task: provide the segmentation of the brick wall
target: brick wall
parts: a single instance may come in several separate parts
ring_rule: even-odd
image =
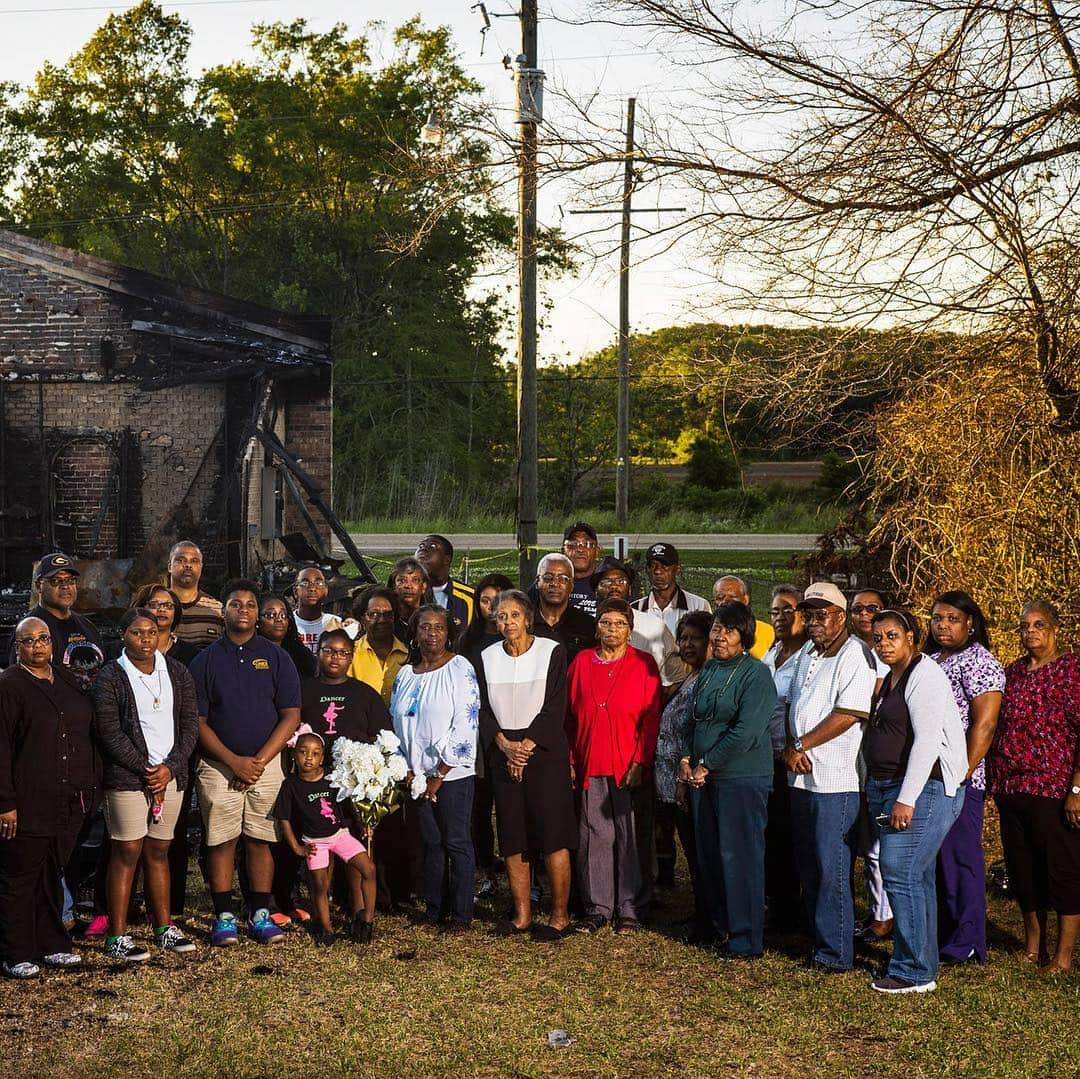
[[[324,378],[309,378],[287,382],[282,385],[280,393],[285,405],[285,444],[293,455],[300,458],[302,467],[323,485],[325,501],[332,506],[333,432],[331,379],[328,373]],[[286,496],[283,531],[308,530],[293,502],[291,496]],[[312,509],[312,515],[327,544],[331,534],[330,529],[318,512]]]

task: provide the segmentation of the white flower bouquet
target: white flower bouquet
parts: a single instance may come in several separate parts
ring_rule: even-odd
[[[335,740],[333,748],[334,767],[327,778],[339,791],[338,800],[349,800],[367,834],[369,845],[371,835],[379,821],[397,809],[403,798],[398,785],[407,777],[407,766],[399,751],[399,740],[393,732],[383,730],[372,745],[341,737]]]

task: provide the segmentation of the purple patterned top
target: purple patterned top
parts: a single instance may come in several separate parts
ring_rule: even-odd
[[[949,679],[965,732],[970,726],[969,714],[971,699],[987,692],[1004,692],[1006,679],[1003,667],[990,652],[976,641],[966,648],[942,659],[940,651],[930,656],[941,666]],[[971,777],[971,786],[982,791],[986,790],[985,761],[981,761]]]

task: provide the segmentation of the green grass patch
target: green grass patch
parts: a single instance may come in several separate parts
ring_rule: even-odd
[[[468,1075],[497,1076],[812,1075],[997,1076],[1072,1075],[1080,1072],[1080,977],[1047,980],[1013,954],[1019,947],[1019,919],[1011,903],[991,897],[992,950],[989,966],[943,970],[939,990],[927,996],[892,998],[870,992],[871,969],[886,958],[886,946],[860,953],[860,970],[828,977],[800,969],[804,942],[795,936],[771,940],[764,959],[752,965],[725,963],[674,938],[671,925],[690,911],[684,878],[681,891],[658,909],[656,929],[626,939],[603,933],[552,947],[492,938],[485,932],[507,895],[502,890],[467,937],[450,939],[424,934],[399,917],[377,919],[375,944],[365,949],[340,940],[331,950],[317,949],[299,929],[269,949],[246,941],[232,950],[212,950],[204,940],[205,912],[192,924],[201,948],[193,957],[157,956],[141,967],[117,968],[103,958],[100,947],[84,949],[86,969],[25,984],[0,983],[0,1033],[4,1048],[2,1074],[24,1076],[150,1075],[326,1076]],[[567,1029],[574,1043],[566,1049],[549,1049],[546,1035],[554,1028]]]

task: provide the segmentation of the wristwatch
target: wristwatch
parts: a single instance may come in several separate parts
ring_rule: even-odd
[[[1074,784],[1070,789],[1070,793],[1075,796],[1080,794],[1080,786]]]
[[[803,744],[801,738],[797,738],[793,741],[792,746],[794,750],[801,753],[804,752]]]

